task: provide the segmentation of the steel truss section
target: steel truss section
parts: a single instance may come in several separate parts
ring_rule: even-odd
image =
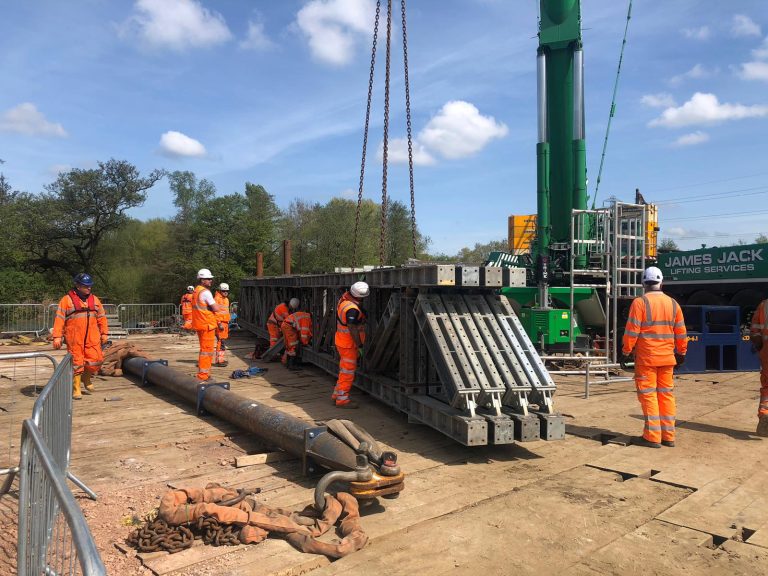
[[[302,359],[335,376],[339,370],[334,343],[337,301],[349,285],[363,278],[371,286],[371,294],[364,302],[367,318],[367,346],[356,373],[355,386],[409,416],[409,421],[428,425],[462,444],[472,446],[565,437],[562,417],[554,412],[553,397],[556,387],[508,301],[495,293],[506,278],[517,284],[525,275],[501,273],[500,268],[441,265],[430,265],[328,274],[245,279],[241,285],[238,324],[261,337],[267,337],[266,321],[276,304],[296,296],[313,318],[313,342],[301,351]]]

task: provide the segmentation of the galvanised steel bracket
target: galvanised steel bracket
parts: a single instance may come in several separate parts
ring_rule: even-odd
[[[204,396],[207,389],[213,386],[217,386],[230,391],[230,382],[206,382],[198,385],[197,390],[196,412],[198,416],[203,416],[209,414],[203,407]]]
[[[323,426],[315,427],[304,429],[304,452],[302,456],[302,470],[304,475],[307,476],[315,475],[321,471],[322,471],[322,467],[316,463],[312,457],[313,450],[313,446],[319,436],[328,432],[327,427]]]
[[[147,372],[150,366],[154,364],[160,364],[167,367],[169,362],[166,360],[160,359],[158,360],[145,360],[143,363],[143,368],[141,378],[141,386],[144,387],[151,385],[147,378]]]

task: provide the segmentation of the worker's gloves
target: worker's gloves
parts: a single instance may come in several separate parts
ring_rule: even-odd
[[[62,348],[62,338],[58,338],[54,337],[53,340],[53,348],[58,350]]]
[[[760,352],[763,347],[763,341],[762,336],[758,334],[757,336],[752,336],[750,339],[755,351]]]
[[[683,365],[685,361],[685,355],[683,354],[676,353],[674,354],[676,362],[676,365],[679,366]]]
[[[109,340],[109,339],[108,335],[104,334],[101,335],[101,340],[100,340],[102,345],[106,344]]]
[[[217,326],[219,331],[223,331],[225,328],[225,324],[220,322],[219,322]]]
[[[622,352],[619,358],[619,363],[623,365],[633,363],[634,361],[634,354],[632,353],[627,354]]]

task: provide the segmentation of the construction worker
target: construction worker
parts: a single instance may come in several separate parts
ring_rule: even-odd
[[[185,330],[192,330],[192,305],[194,286],[189,285],[186,292],[182,297],[180,304],[180,310],[182,315],[183,323],[182,328]]]
[[[645,421],[643,435],[632,439],[633,444],[653,448],[664,446],[674,447],[676,407],[674,394],[673,371],[674,367],[683,363],[687,349],[687,336],[682,310],[676,301],[661,291],[663,276],[659,268],[652,266],[643,271],[644,296],[636,298],[631,305],[623,339],[622,351],[626,359],[634,354],[636,391],[643,411]]]
[[[208,380],[210,376],[210,369],[213,362],[216,344],[217,314],[222,312],[221,306],[215,302],[214,298],[210,291],[214,277],[209,269],[204,268],[199,270],[197,275],[198,283],[193,293],[192,314],[192,327],[197,333],[200,347],[199,354],[197,379],[204,381]]]
[[[361,307],[361,301],[369,295],[370,291],[368,284],[364,282],[356,282],[342,296],[337,304],[335,343],[339,356],[339,372],[336,385],[332,397],[336,407],[343,408],[357,408],[358,404],[350,400],[350,394],[358,361],[358,357],[362,357],[365,340],[365,330],[366,316],[365,312]]]
[[[288,315],[281,325],[281,330],[284,340],[286,350],[283,356],[283,362],[289,370],[299,370],[297,351],[299,343],[303,346],[307,346],[311,342],[312,336],[312,319],[309,313],[298,310]]]
[[[281,336],[280,326],[290,313],[298,309],[300,305],[300,300],[297,298],[292,298],[289,300],[281,303],[277,305],[269,317],[267,323],[267,327],[269,334],[269,344],[270,348],[275,345]]]
[[[229,322],[231,318],[229,310],[229,285],[226,283],[221,283],[214,296],[215,302],[224,310],[216,314],[217,325],[216,332],[216,346],[215,365],[219,367],[225,367],[229,364],[226,360],[226,351],[225,340],[228,339],[229,331]]]
[[[74,277],[74,289],[70,290],[59,302],[52,332],[54,349],[62,349],[62,339],[66,342],[68,352],[72,355],[73,367],[73,398],[78,400],[82,398],[81,383],[85,385],[85,393],[90,394],[95,390],[91,377],[99,372],[103,359],[102,345],[108,342],[108,326],[106,316],[99,298],[92,294],[93,279],[88,273],[81,273]]]
[[[755,349],[759,354],[761,366],[760,379],[760,399],[758,409],[758,417],[759,419],[756,431],[757,436],[768,437],[768,298],[759,304],[753,315],[750,332],[750,339]]]

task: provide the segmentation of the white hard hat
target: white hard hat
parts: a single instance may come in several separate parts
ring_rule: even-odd
[[[198,279],[213,279],[214,277],[209,269],[207,269],[203,268],[198,271],[197,276]]]
[[[369,285],[365,282],[360,281],[355,283],[351,286],[350,291],[351,295],[356,298],[364,298],[369,296],[370,292]]]
[[[660,284],[663,280],[663,275],[661,271],[658,267],[652,266],[646,269],[643,274],[643,284]]]
[[[298,309],[300,305],[300,300],[297,298],[291,298],[289,302],[289,307],[294,310]]]
[[[194,286],[190,285],[186,287],[188,292],[193,292],[194,290]]]
[[[219,287],[220,291],[229,291],[230,289],[228,284],[226,283],[221,283]]]

